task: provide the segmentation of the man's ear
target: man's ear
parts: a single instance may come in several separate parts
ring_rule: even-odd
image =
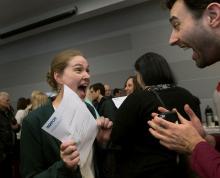
[[[101,94],[100,89],[99,89],[95,92],[98,92],[99,96]]]
[[[58,82],[56,83],[63,84],[63,81],[61,76],[63,76],[59,73],[55,72],[54,75],[54,79]]]
[[[220,4],[218,3],[211,3],[207,6],[206,11],[207,15],[208,23],[210,26],[216,28],[214,27],[219,27],[220,25]]]

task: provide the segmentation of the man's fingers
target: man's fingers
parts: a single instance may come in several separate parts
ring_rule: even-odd
[[[172,128],[175,123],[170,122],[157,116],[156,116],[152,119],[154,120],[148,121],[148,124],[152,127],[156,124],[157,125],[164,128]]]
[[[171,122],[170,122],[156,116],[153,120],[148,121],[148,123],[150,126],[152,128],[159,133],[164,134],[162,135],[166,134],[165,135],[167,134],[167,130],[173,127],[171,126],[175,124]]]
[[[191,119],[195,118],[196,117],[197,117],[193,110],[191,108],[187,103],[184,107],[184,109],[187,114],[190,118]]]
[[[160,140],[161,139],[163,138],[163,135],[162,135],[157,132],[158,131],[151,128],[149,128],[149,132],[156,138]]]
[[[150,115],[153,117],[157,116],[159,114],[154,112]]]
[[[172,139],[165,134],[167,133],[161,133],[157,131],[161,129],[161,131],[165,129],[164,128],[160,128],[156,130],[155,130],[151,128],[149,128],[149,132],[156,138],[165,143],[170,142],[170,139]]]
[[[158,107],[158,111],[161,112],[167,112],[170,111],[165,108],[163,107]]]

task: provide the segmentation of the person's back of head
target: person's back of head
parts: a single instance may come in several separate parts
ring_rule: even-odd
[[[118,88],[115,88],[113,91],[113,96],[116,97],[120,97],[122,93],[122,89]]]
[[[44,93],[40,91],[35,90],[35,91],[32,92],[31,97],[32,110],[38,109],[37,108],[42,106],[46,104],[49,100],[47,95]]]
[[[135,63],[135,68],[137,72],[139,72],[145,85],[147,86],[163,84],[172,84],[172,85],[176,84],[175,79],[169,65],[164,57],[156,53],[151,52],[147,52],[149,53],[146,53],[137,59]]]
[[[26,98],[22,97],[18,99],[17,104],[17,110],[23,110],[27,107],[28,103],[28,100]]]

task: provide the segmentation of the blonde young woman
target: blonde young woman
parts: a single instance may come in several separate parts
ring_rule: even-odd
[[[62,178],[98,178],[98,171],[93,154],[88,160],[86,164],[89,165],[87,170],[81,170],[78,165],[79,161],[79,153],[73,139],[62,143],[58,140],[45,132],[41,128],[53,113],[56,108],[60,105],[63,95],[63,90],[64,84],[73,90],[83,100],[86,95],[86,90],[90,82],[89,67],[88,63],[84,56],[79,51],[67,50],[56,55],[51,64],[49,73],[48,74],[48,82],[52,88],[59,93],[53,101],[30,113],[27,119],[24,120],[21,139],[21,172],[23,178],[35,177],[38,178],[53,178],[57,177]],[[109,137],[111,131],[112,123],[106,118],[100,118],[96,120],[99,128],[100,128],[96,138],[97,144],[103,144]]]
[[[49,100],[48,96],[43,92],[38,90],[34,90],[33,92],[32,90],[31,99],[31,103],[32,107],[31,105],[31,110],[34,110],[46,104]]]

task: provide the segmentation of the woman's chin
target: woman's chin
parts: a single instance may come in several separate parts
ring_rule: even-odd
[[[86,95],[86,93],[82,91],[78,91],[80,92],[77,92],[78,96],[83,100],[85,99]]]

